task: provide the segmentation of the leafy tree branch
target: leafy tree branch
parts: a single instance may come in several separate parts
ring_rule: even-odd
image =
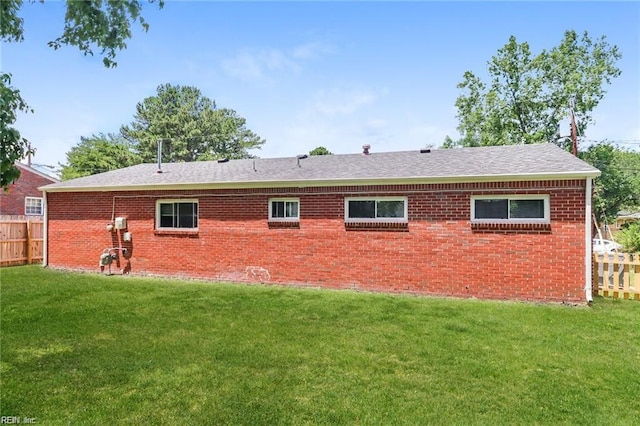
[[[126,48],[126,41],[132,36],[131,25],[137,21],[146,32],[149,26],[141,14],[144,2],[137,0],[101,0],[77,1],[67,0],[62,36],[47,43],[56,50],[64,45],[76,46],[84,55],[93,55],[93,48],[99,48],[105,67],[115,67],[117,64],[115,60],[117,51]],[[11,74],[2,72],[0,76],[0,91],[1,95],[0,114],[2,118],[0,159],[2,176],[0,180],[1,187],[5,189],[21,175],[15,163],[31,152],[28,141],[20,135],[19,131],[13,127],[18,112],[33,112],[27,105],[16,88],[11,85]],[[21,42],[24,38],[23,18],[18,15],[23,4],[23,0],[0,0],[0,42]],[[161,9],[165,0],[148,0],[149,3],[157,3]]]

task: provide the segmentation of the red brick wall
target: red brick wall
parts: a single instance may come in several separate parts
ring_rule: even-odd
[[[137,274],[152,274],[234,281],[253,281],[383,291],[504,299],[566,301],[584,301],[584,219],[585,180],[536,182],[451,184],[290,189],[185,191],[102,193],[48,193],[49,221],[48,259],[51,267],[97,270],[102,249],[112,246],[125,246],[130,252],[112,269],[119,273],[121,269]],[[551,224],[539,226],[473,226],[470,222],[470,198],[473,194],[550,194]],[[408,195],[409,226],[378,229],[346,229],[344,221],[344,195]],[[189,235],[154,230],[156,199],[189,196],[199,199],[199,231]],[[291,196],[300,198],[300,224],[293,228],[270,226],[268,222],[268,199],[275,196]],[[113,205],[117,216],[126,217],[133,242],[122,243],[121,233],[109,233],[105,226],[111,221]]]
[[[43,193],[36,188],[56,182],[53,179],[48,179],[36,173],[31,172],[28,169],[20,168],[21,174],[17,181],[10,186],[7,192],[0,190],[0,215],[25,215],[25,197],[42,197]]]

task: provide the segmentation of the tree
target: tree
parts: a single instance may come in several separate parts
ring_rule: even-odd
[[[139,156],[133,152],[131,145],[121,135],[107,134],[100,134],[87,137],[81,137],[81,142],[66,153],[67,164],[62,165],[62,179],[66,180],[104,172],[134,165],[142,162]]]
[[[333,153],[323,146],[318,146],[309,152],[309,155],[313,156],[320,155],[333,155]]]
[[[626,149],[617,149],[614,151],[615,163],[620,171],[631,184],[631,198],[628,204],[627,204],[622,207],[630,209],[640,208],[640,152]]]
[[[21,136],[17,129],[12,127],[16,120],[16,115],[17,111],[27,112],[31,110],[20,95],[19,91],[11,86],[11,78],[10,74],[0,74],[0,156],[1,160],[0,165],[0,186],[6,190],[20,175],[19,169],[15,166],[15,162],[21,159],[30,152],[34,152],[29,148],[27,140]]]
[[[594,182],[593,209],[594,213],[602,223],[610,223],[623,206],[627,205],[633,200],[632,195],[633,193],[632,184],[626,175],[621,172],[620,168],[616,163],[616,149],[609,143],[603,142],[589,147],[588,150],[580,153],[580,158],[600,170],[602,174]]]
[[[202,95],[199,89],[189,86],[165,84],[157,87],[157,95],[149,97],[137,104],[133,123],[121,127],[121,134],[134,145],[136,151],[144,162],[153,162],[157,156],[157,144],[160,139],[167,142],[163,147],[163,160],[170,162],[209,160],[225,157],[232,159],[251,157],[248,150],[260,147],[265,141],[246,128],[246,120],[230,109],[217,109],[214,101]]]
[[[93,0],[91,1],[67,1],[63,32],[57,39],[49,42],[49,46],[57,49],[64,45],[76,46],[84,55],[93,55],[93,49],[99,48],[105,67],[116,67],[116,52],[126,47],[126,42],[131,36],[131,25],[137,21],[146,32],[148,26],[141,14],[143,3],[139,0]],[[0,116],[2,120],[1,178],[0,185],[5,189],[19,177],[20,173],[14,163],[22,158],[28,153],[33,153],[27,141],[13,126],[18,111],[26,112],[31,111],[16,89],[11,86],[11,75],[3,72],[0,76],[0,91],[2,95],[0,106]],[[23,2],[22,0],[1,0],[0,5],[0,42],[21,42],[24,36],[23,21],[18,14]],[[158,7],[163,8],[164,0],[157,0]],[[156,0],[147,0],[153,4]]]
[[[618,235],[619,242],[623,245],[624,251],[636,253],[640,252],[640,222],[637,222],[626,225],[624,229],[622,229]]]
[[[441,148],[445,149],[449,149],[459,147],[461,146],[458,142],[453,140],[449,135],[446,135],[444,140],[441,146]]]
[[[457,86],[464,91],[456,101],[459,123],[458,129],[462,136],[460,140],[447,146],[466,146],[499,145],[556,141],[559,137],[558,131],[560,122],[568,117],[572,107],[575,114],[578,133],[582,134],[593,120],[591,114],[605,94],[604,83],[610,84],[612,79],[620,75],[620,71],[615,64],[621,57],[617,47],[608,45],[604,36],[593,41],[586,32],[580,37],[573,31],[566,31],[560,45],[548,51],[544,50],[537,56],[532,56],[528,43],[518,43],[513,35],[488,63],[491,81],[487,84],[470,71],[464,73],[463,81]]]

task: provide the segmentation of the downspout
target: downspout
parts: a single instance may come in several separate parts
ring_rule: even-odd
[[[48,265],[48,213],[47,192],[43,191],[44,214],[43,225],[43,262],[42,266],[45,267]]]
[[[589,305],[593,302],[592,287],[592,277],[593,273],[592,260],[593,259],[591,235],[592,203],[592,177],[586,177],[585,206],[585,233],[584,231],[585,239],[585,294],[587,302]]]

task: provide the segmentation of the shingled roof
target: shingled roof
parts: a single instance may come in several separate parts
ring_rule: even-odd
[[[162,173],[158,173],[158,164],[142,164],[45,186],[40,189],[48,192],[158,189],[305,186],[413,183],[561,179],[595,177],[601,174],[598,170],[553,144],[543,144],[501,146],[455,149],[433,149],[428,152],[414,151],[315,156],[300,159],[296,157],[231,160],[227,162],[210,161],[162,164]]]

